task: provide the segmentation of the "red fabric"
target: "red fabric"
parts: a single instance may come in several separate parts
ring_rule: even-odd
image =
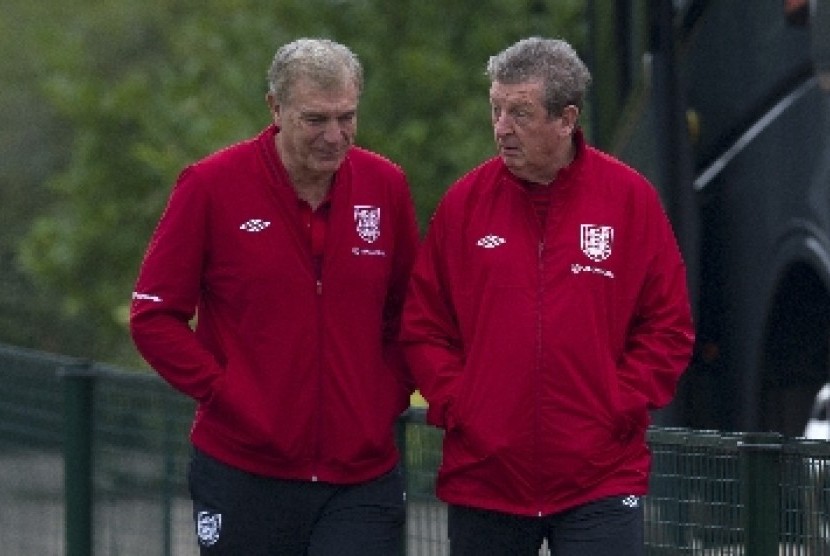
[[[324,247],[328,230],[328,224],[331,201],[330,194],[314,211],[306,201],[298,199],[299,207],[304,228],[307,230],[308,239],[311,250],[316,278],[321,278],[323,254],[324,254]]]
[[[406,179],[398,167],[368,151],[352,147],[334,179],[320,280],[316,277],[311,248],[298,203],[274,148],[275,128],[271,127],[256,137],[212,155],[182,171],[148,247],[133,296],[130,325],[134,342],[147,361],[173,386],[199,402],[190,438],[198,448],[223,462],[254,473],[283,478],[353,483],[371,479],[391,469],[398,460],[393,433],[394,421],[407,406],[412,385],[396,340],[405,288],[419,237]],[[379,219],[361,232],[356,207],[372,207]],[[199,309],[194,332],[189,325]]]
[[[637,173],[585,144],[579,134],[577,159],[555,179],[545,229],[538,227],[528,192],[496,157],[459,179],[439,204],[412,275],[403,320],[402,339],[416,383],[429,404],[428,422],[445,429],[443,459],[437,482],[437,495],[446,502],[530,516],[550,514],[610,495],[643,494],[647,488],[650,457],[644,435],[649,422],[648,410],[668,404],[691,355],[693,335],[684,264],[655,190]]]
[[[543,185],[537,184],[533,184],[525,182],[523,184],[528,194],[536,216],[537,220],[543,229],[546,223],[548,211],[550,204],[552,188],[550,184]]]

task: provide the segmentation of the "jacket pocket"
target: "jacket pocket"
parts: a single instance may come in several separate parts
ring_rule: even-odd
[[[599,483],[612,474],[618,471],[622,462],[628,457],[629,452],[636,443],[632,443],[633,433],[625,424],[608,428],[603,426],[585,433],[583,439],[582,457],[576,462],[578,466],[575,470],[575,481],[580,487],[589,488]]]

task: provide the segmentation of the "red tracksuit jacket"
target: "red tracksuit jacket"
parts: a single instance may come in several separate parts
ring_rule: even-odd
[[[274,126],[254,138],[216,153],[182,171],[146,252],[133,296],[130,325],[134,342],[145,359],[174,387],[198,401],[191,437],[193,445],[220,460],[243,470],[281,478],[353,483],[372,479],[391,469],[399,459],[394,443],[394,421],[407,406],[412,388],[396,338],[406,284],[419,239],[408,186],[401,169],[379,156],[353,146],[335,177],[320,282],[315,275],[309,239],[302,227],[298,201],[274,148]],[[188,324],[197,315],[194,333]]]
[[[580,133],[576,160],[556,177],[546,227],[542,231],[527,192],[496,157],[459,179],[439,204],[412,275],[403,320],[402,340],[417,385],[429,403],[428,422],[445,429],[442,461],[437,484],[438,497],[449,503],[530,516],[546,515],[607,496],[646,493],[650,458],[644,435],[649,421],[648,410],[668,404],[691,355],[693,333],[684,266],[672,231],[653,187],[630,168],[584,144]]]

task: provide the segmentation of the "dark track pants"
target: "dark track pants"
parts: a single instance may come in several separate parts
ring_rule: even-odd
[[[189,479],[196,533],[202,556],[394,556],[400,554],[404,530],[405,510],[403,478],[399,467],[375,480],[355,485],[335,485],[317,482],[281,480],[255,475],[230,467],[196,450],[190,464]]]
[[[644,556],[644,517],[641,498],[634,496],[620,496],[602,499],[561,513],[540,517],[528,517],[458,506],[449,506],[448,534],[450,538],[450,556],[538,556],[543,540],[547,539],[551,556]]]

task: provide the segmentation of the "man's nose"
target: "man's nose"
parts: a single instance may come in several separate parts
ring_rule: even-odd
[[[494,116],[493,120],[493,124],[494,132],[498,135],[503,135],[509,133],[512,129],[512,121],[510,117],[506,112],[503,112],[497,116]]]
[[[335,118],[330,118],[325,122],[325,126],[323,132],[324,139],[334,142],[339,140],[342,136],[343,131],[343,127],[339,121]]]

